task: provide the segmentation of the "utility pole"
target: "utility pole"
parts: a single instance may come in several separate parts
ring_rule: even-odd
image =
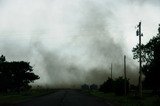
[[[112,62],[111,64],[111,80],[112,78]]]
[[[142,72],[141,67],[142,63],[141,58],[142,57],[141,54],[141,36],[143,36],[143,34],[141,32],[141,23],[140,21],[138,26],[137,24],[137,28],[138,28],[136,32],[136,35],[139,36],[139,74],[140,72],[139,81],[139,96],[142,97]]]
[[[126,76],[126,56],[124,54],[124,78],[125,80],[124,85],[125,97],[127,93],[126,90],[127,90],[126,87],[127,83],[126,85],[126,79],[127,81]]]
[[[159,23],[158,34],[160,37],[160,25]]]

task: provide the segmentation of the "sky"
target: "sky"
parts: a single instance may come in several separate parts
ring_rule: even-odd
[[[138,43],[138,38],[136,35],[136,27],[141,20],[142,24],[142,32],[144,36],[142,38],[142,44],[148,42],[151,38],[157,34],[158,25],[160,22],[160,16],[159,12],[160,8],[160,0],[13,0],[0,0],[0,54],[6,56],[7,61],[28,61],[34,67],[34,73],[38,74],[41,78],[34,84],[57,87],[76,87],[82,84],[93,84],[91,83],[99,84],[103,83],[110,75],[110,65],[113,64],[113,79],[123,75],[123,56],[127,55],[127,77],[130,78],[131,83],[137,82],[138,78],[138,64],[137,60],[133,60],[132,48]]]

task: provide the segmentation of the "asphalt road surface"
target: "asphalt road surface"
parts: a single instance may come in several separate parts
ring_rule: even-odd
[[[77,90],[62,90],[55,92],[55,93],[39,97],[35,98],[32,100],[27,101],[19,104],[18,106],[112,106],[111,104],[106,102],[101,99],[82,92]]]

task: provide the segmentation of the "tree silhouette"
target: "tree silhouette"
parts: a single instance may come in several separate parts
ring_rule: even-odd
[[[125,80],[123,77],[120,77],[116,79],[115,80],[114,87],[116,96],[117,95],[121,95],[119,96],[124,95],[125,95],[125,82],[124,84]],[[129,79],[127,79],[126,82],[126,93],[130,92],[129,91]]]
[[[143,68],[142,66],[142,71],[145,76],[145,79],[143,83],[145,87],[150,88],[154,89],[152,90],[156,90],[160,89],[160,85],[156,82],[160,80],[160,26],[159,24],[158,32],[157,36],[156,36],[149,40],[149,41],[146,45],[142,45],[141,50],[142,48],[142,59],[144,63]],[[139,58],[139,45],[138,45],[132,50],[133,52],[134,57],[133,55],[134,60]]]
[[[1,55],[0,59],[0,63],[3,62],[5,62],[6,61],[5,56]]]
[[[99,87],[95,84],[91,84],[93,85],[90,85],[90,90],[97,90],[98,88]]]
[[[114,80],[109,77],[108,78],[107,82],[106,80],[101,86],[100,84],[100,89],[99,90],[106,93],[109,92],[113,92],[114,90]]]
[[[81,89],[85,90],[89,90],[90,89],[89,86],[90,85],[84,84],[81,86]]]
[[[113,92],[117,95],[125,95],[125,79],[122,77],[117,78],[114,80],[109,77],[107,81],[105,81],[101,86],[100,84],[100,89],[99,90],[105,93],[112,92]],[[129,88],[129,79],[127,79],[126,82],[126,90],[128,94]]]
[[[0,91],[4,92],[13,91],[18,91],[18,92],[22,90],[24,90],[30,88],[29,83],[35,81],[33,80],[39,79],[39,76],[34,74],[33,71],[33,70],[32,66],[28,65],[31,63],[22,61],[18,62],[9,62],[5,61],[5,57],[2,55],[0,58],[0,86]]]

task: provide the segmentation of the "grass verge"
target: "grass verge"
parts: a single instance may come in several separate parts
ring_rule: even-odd
[[[143,98],[140,99],[140,98],[135,97],[131,95],[123,96],[117,96],[113,93],[105,93],[97,91],[89,91],[90,94],[95,96],[100,97],[100,98],[108,101],[115,106],[160,106],[160,97],[147,94],[143,94]]]
[[[47,95],[47,94],[55,92],[55,90],[51,89],[31,89],[31,90],[23,92],[17,93],[2,94],[0,94],[0,106],[2,105],[5,106],[14,105],[15,104],[29,100],[39,96]]]

